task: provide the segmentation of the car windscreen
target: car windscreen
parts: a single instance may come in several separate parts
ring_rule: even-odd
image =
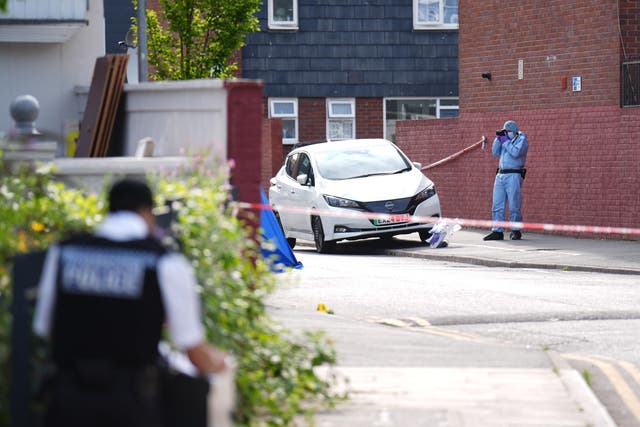
[[[340,149],[318,153],[316,157],[316,161],[320,175],[327,179],[339,180],[370,176],[375,175],[382,175],[406,172],[411,170],[411,165],[399,152],[393,145],[378,145],[377,146],[356,148]]]

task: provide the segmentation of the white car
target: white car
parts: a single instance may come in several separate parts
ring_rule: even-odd
[[[318,252],[323,253],[335,251],[337,241],[389,236],[417,232],[423,241],[430,237],[430,230],[434,224],[420,219],[427,217],[441,217],[440,202],[433,183],[420,170],[420,164],[411,162],[401,150],[391,142],[384,139],[357,139],[317,143],[296,148],[289,153],[282,168],[270,181],[269,200],[291,247],[295,247],[296,239],[313,241]]]

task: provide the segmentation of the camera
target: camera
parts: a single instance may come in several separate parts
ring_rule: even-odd
[[[507,130],[503,129],[499,130],[496,131],[496,136],[506,136],[507,134]]]

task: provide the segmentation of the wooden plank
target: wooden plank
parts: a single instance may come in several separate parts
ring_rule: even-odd
[[[101,57],[96,60],[91,84],[85,109],[79,131],[79,135],[74,157],[89,157],[91,149],[91,144],[102,105],[102,99],[106,89],[105,80],[107,76],[108,68],[108,62],[106,57]]]
[[[113,84],[113,90],[112,90],[107,109],[108,113],[108,117],[106,119],[105,128],[99,156],[103,157],[107,155],[109,145],[115,124],[118,109],[123,87],[125,82],[128,59],[128,55],[117,55],[115,61],[111,79]]]
[[[114,88],[114,81],[113,77],[115,60],[113,55],[107,55],[108,69],[105,84],[105,88],[104,96],[101,101],[102,103],[101,113],[98,119],[98,123],[96,127],[96,131],[91,146],[90,157],[100,157],[101,147],[103,144],[104,138],[104,134],[106,130],[109,108],[110,99],[112,96]]]
[[[81,130],[75,157],[103,157],[107,154],[110,140],[115,124],[118,106],[126,76],[126,69],[129,55],[108,55],[97,59],[86,108],[81,126]]]

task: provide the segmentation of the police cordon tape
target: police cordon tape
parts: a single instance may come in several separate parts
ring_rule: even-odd
[[[433,163],[423,167],[420,170],[422,171],[427,170],[446,163],[453,160],[458,157],[468,152],[477,146],[482,145],[483,150],[487,138],[483,135],[481,139],[475,143],[445,158]]]
[[[444,223],[448,225],[456,225],[481,228],[490,228],[497,227],[535,231],[605,234],[640,236],[640,228],[618,227],[583,225],[574,225],[501,221],[436,217],[428,217],[403,214],[388,214],[357,211],[345,209],[339,212],[331,209],[301,208],[286,206],[278,206],[276,211],[283,211],[299,213],[309,215],[321,215],[346,218],[364,218],[383,221],[385,225],[380,225],[380,231],[384,231],[386,226],[397,224],[416,223]],[[275,211],[271,205],[245,202],[232,202],[235,207],[242,209],[265,210]]]

